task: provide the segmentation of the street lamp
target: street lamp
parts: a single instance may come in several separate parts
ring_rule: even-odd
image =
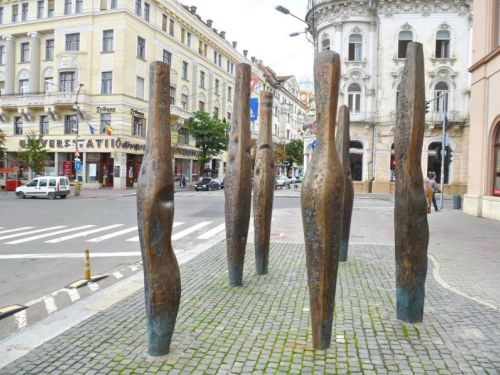
[[[314,25],[306,21],[290,12],[288,8],[287,8],[283,6],[279,5],[274,8],[278,11],[283,14],[292,16],[293,17],[298,20],[307,25],[307,28],[302,32],[295,32],[288,35],[291,37],[295,37],[303,33],[308,34],[306,33],[311,33],[313,38],[312,44],[313,44],[315,51],[317,51],[317,47],[316,32]]]
[[[75,185],[75,195],[80,195],[80,182],[78,178],[82,168],[81,162],[79,158],[80,154],[79,153],[78,145],[79,139],[79,121],[80,111],[78,105],[78,100],[81,90],[84,85],[83,83],[80,83],[75,97],[75,101],[72,109],[76,112],[75,119],[76,130],[75,141],[75,160],[74,158],[75,166],[75,178],[76,176]]]

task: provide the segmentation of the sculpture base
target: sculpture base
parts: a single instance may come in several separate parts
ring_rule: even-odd
[[[425,290],[423,284],[421,288],[405,288],[397,287],[396,293],[397,301],[397,319],[406,322],[411,323],[415,323],[422,322],[423,318],[425,294]]]

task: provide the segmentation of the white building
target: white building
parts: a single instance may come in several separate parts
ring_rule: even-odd
[[[394,166],[393,145],[397,95],[405,60],[407,44],[411,41],[422,42],[424,49],[426,93],[426,100],[439,99],[431,101],[430,110],[426,117],[426,127],[422,159],[423,172],[434,171],[440,177],[440,162],[436,156],[441,145],[442,120],[446,114],[450,122],[448,144],[452,151],[452,160],[445,162],[444,182],[448,193],[462,193],[466,191],[469,115],[470,79],[467,69],[470,65],[471,43],[471,0],[401,0],[397,1],[387,0],[316,0],[306,16],[308,22],[314,24],[317,32],[319,50],[333,50],[339,53],[342,60],[339,105],[345,104],[349,107],[351,115],[351,168],[356,191],[393,192]],[[311,144],[306,146],[306,160],[312,151]]]

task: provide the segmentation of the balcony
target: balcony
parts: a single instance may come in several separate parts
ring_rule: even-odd
[[[175,105],[171,105],[170,108],[170,113],[172,117],[176,117],[180,119],[186,120],[190,118],[192,115],[192,113],[185,110]]]
[[[51,93],[31,93],[20,95],[8,95],[0,96],[0,108],[4,109],[7,108],[29,107],[64,106],[72,106],[75,102],[78,94],[71,92],[53,92]],[[79,104],[90,104],[90,100],[88,95],[80,92],[78,99]]]

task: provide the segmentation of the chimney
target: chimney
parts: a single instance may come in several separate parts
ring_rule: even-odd
[[[248,50],[243,50],[244,57],[247,57],[248,53]]]
[[[255,63],[256,59],[255,56],[252,56],[251,59],[252,63]]]
[[[218,30],[216,28],[212,28],[213,31],[217,34],[218,34]]]
[[[236,48],[237,46],[237,41],[233,41],[232,44],[233,48]]]
[[[207,26],[211,28],[213,24],[213,20],[209,19],[207,19],[206,22]]]
[[[196,14],[197,7],[195,6],[190,6],[190,11],[192,14]]]
[[[226,32],[225,31],[221,31],[220,34],[219,34],[222,39],[225,39]]]

